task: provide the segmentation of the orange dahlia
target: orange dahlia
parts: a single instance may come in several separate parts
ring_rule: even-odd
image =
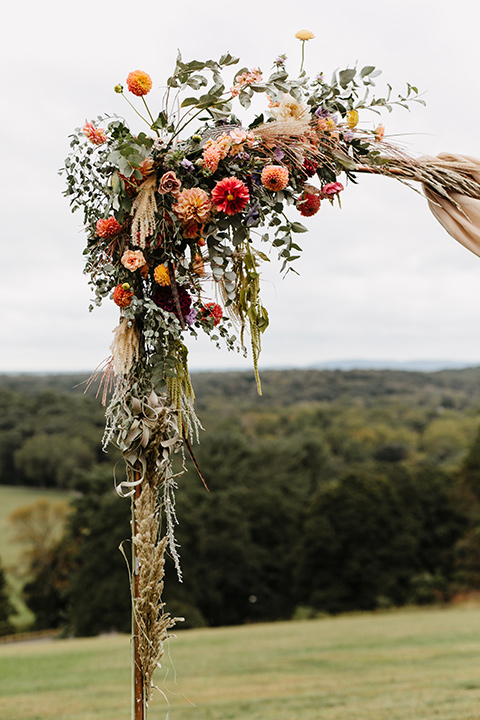
[[[137,70],[130,72],[126,80],[127,86],[130,92],[137,96],[143,96],[149,93],[152,87],[152,81],[150,77],[146,72],[140,70]]]
[[[100,145],[107,141],[107,137],[104,131],[95,127],[92,123],[87,122],[82,129],[85,135],[92,144],[96,145]]]
[[[315,215],[318,211],[320,207],[321,203],[320,198],[318,194],[313,193],[303,192],[297,204],[298,209],[301,215],[305,217],[309,217]]]
[[[154,271],[154,278],[156,283],[164,287],[171,285],[171,281],[169,272],[167,267],[163,264],[157,266]]]
[[[281,191],[287,187],[289,179],[289,173],[288,168],[278,165],[268,165],[263,168],[261,175],[261,182],[268,190],[275,191]]]
[[[110,218],[99,219],[96,224],[96,232],[99,237],[104,238],[108,238],[113,237],[121,231],[122,227],[114,217],[108,217]]]
[[[230,177],[218,182],[212,192],[212,201],[218,211],[222,211],[227,215],[233,215],[243,210],[250,200],[250,195],[247,186],[240,180],[234,177]]]
[[[196,222],[202,225],[209,219],[212,206],[207,192],[199,188],[192,188],[181,191],[178,196],[176,204],[171,208],[183,224],[188,224],[192,222]]]
[[[130,287],[129,283],[124,283],[118,285],[114,288],[112,296],[114,301],[117,306],[122,307],[126,307],[130,305],[134,294]]]

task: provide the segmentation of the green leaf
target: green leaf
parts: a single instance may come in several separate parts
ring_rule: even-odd
[[[198,101],[198,98],[194,97],[186,97],[182,102],[180,107],[186,107],[194,105],[196,105]]]
[[[364,78],[364,77],[368,76],[375,70],[375,66],[364,66],[360,72],[360,77]]]
[[[165,128],[168,122],[167,117],[165,111],[161,111],[163,112],[160,112],[154,125],[159,128]]]
[[[226,65],[226,66],[235,64],[239,62],[239,58],[233,56],[229,53],[225,53],[227,54],[222,55],[219,61],[219,65]]]
[[[339,72],[339,82],[342,88],[346,88],[349,83],[355,78],[356,74],[356,70],[352,69],[347,69]]]
[[[301,233],[308,232],[308,228],[305,227],[305,226],[298,222],[293,222],[290,227],[291,231],[295,233]]]
[[[196,70],[201,70],[205,68],[206,64],[203,62],[194,60],[184,65],[183,68],[184,69],[190,72],[192,72]]]

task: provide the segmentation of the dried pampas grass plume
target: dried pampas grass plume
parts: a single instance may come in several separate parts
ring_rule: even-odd
[[[112,355],[112,363],[115,374],[118,379],[128,375],[133,365],[139,359],[139,333],[134,323],[122,317],[118,326],[114,330],[114,339],[110,347]]]
[[[131,231],[131,241],[134,246],[140,246],[143,250],[146,246],[146,239],[154,233],[156,225],[155,215],[157,208],[155,197],[156,181],[156,173],[146,179],[139,187],[139,191],[132,205],[132,211],[133,217]]]

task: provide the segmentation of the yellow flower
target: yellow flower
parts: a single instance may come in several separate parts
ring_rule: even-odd
[[[315,36],[311,31],[303,29],[303,30],[298,31],[295,35],[296,38],[302,41],[310,40],[315,38]]]
[[[169,271],[165,265],[158,265],[154,271],[154,278],[157,283],[162,286],[170,286],[171,282]]]
[[[358,111],[354,110],[347,111],[346,118],[347,125],[350,129],[354,129],[358,123],[359,119],[359,115]]]

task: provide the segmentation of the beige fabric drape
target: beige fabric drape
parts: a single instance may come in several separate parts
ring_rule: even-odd
[[[452,203],[423,184],[423,189],[432,213],[448,233],[473,253],[480,257],[480,199],[470,197],[456,193],[451,193]],[[476,182],[480,183],[480,160],[471,157],[446,153],[440,153],[437,158],[447,162],[464,162],[472,165],[471,175]]]

